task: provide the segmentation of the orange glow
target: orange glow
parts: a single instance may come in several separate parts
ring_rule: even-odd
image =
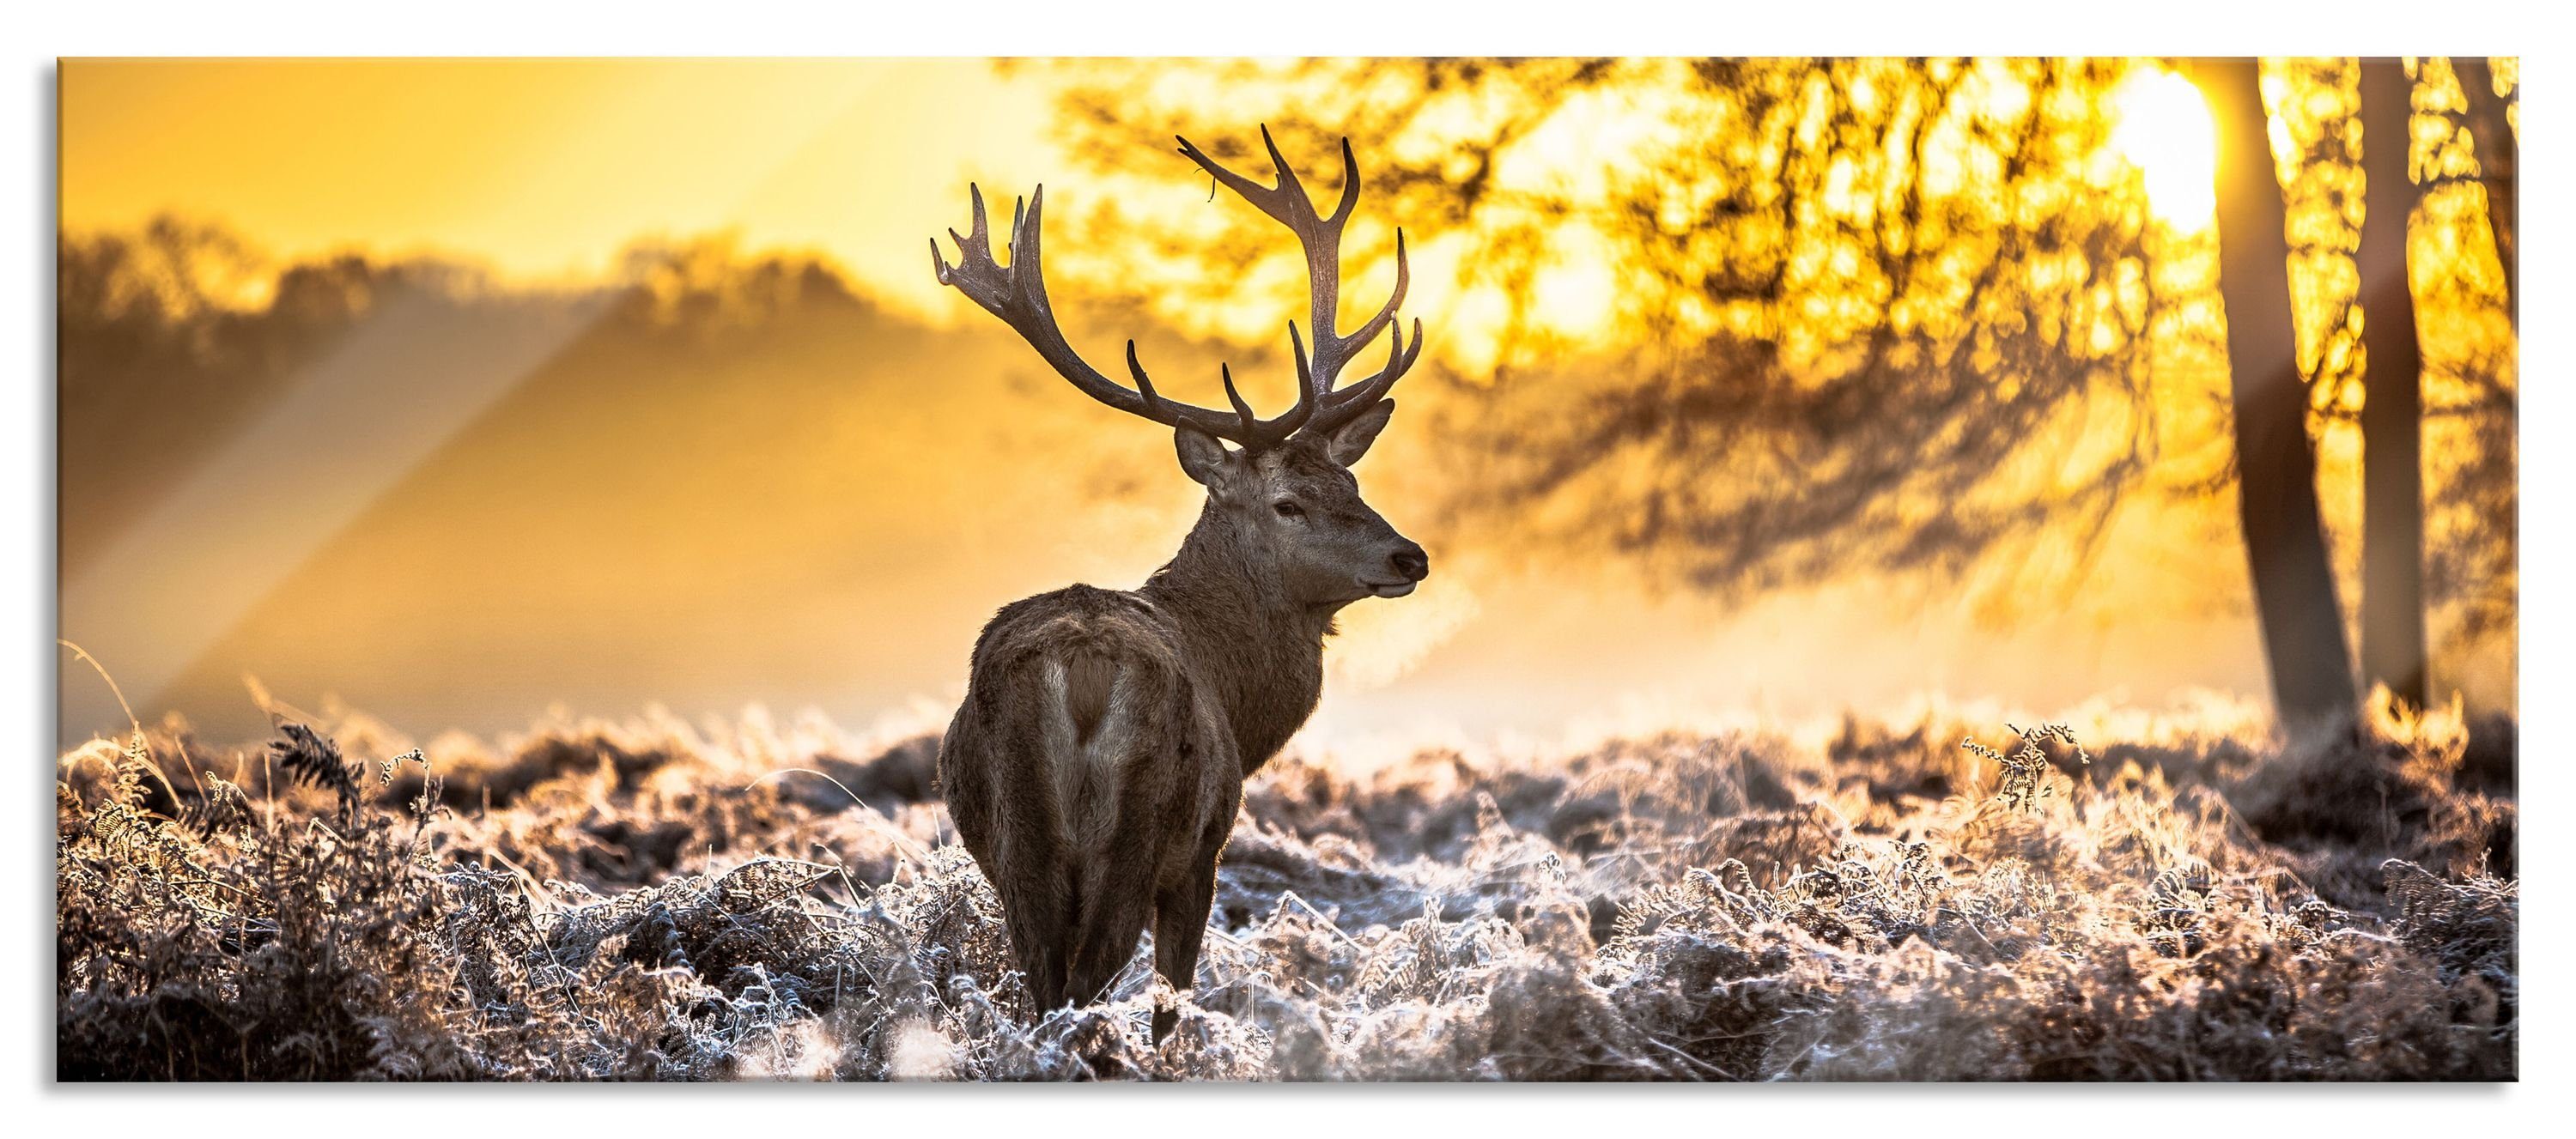
[[[966,181],[1017,187],[1064,176],[1068,163],[1049,146],[1043,80],[997,75],[987,60],[66,60],[62,66],[62,225],[71,230],[135,227],[163,210],[226,226],[278,258],[357,250],[383,254],[435,253],[488,267],[508,281],[593,279],[615,268],[617,251],[639,238],[730,232],[747,248],[818,249],[898,307],[939,316],[962,314],[922,267],[921,240],[957,217]]]
[[[2186,234],[2207,228],[2214,215],[2216,129],[2205,98],[2197,86],[2179,73],[2160,67],[2147,67],[2130,76],[2115,95],[2113,145],[2126,160],[2141,170],[2154,215],[2169,227]]]
[[[1220,407],[1219,359],[1265,411],[1286,406],[1293,378],[1284,325],[1309,302],[1297,243],[1160,145],[1169,134],[1084,135],[1066,108],[1087,74],[1167,92],[1197,142],[1228,140],[1268,179],[1253,128],[1284,106],[1313,120],[1278,132],[1288,157],[1327,204],[1338,187],[1335,128],[1371,175],[1400,163],[1450,162],[1446,140],[1526,118],[1488,175],[1486,204],[1462,221],[1451,190],[1473,163],[1373,184],[1343,239],[1345,332],[1393,282],[1397,226],[1429,347],[1403,412],[1358,475],[1381,510],[1436,546],[1440,569],[1422,594],[1354,608],[1336,645],[1319,733],[1351,738],[1424,719],[1539,731],[1610,707],[1824,713],[1935,692],[2070,705],[2117,686],[2148,702],[2186,686],[2251,691],[2263,682],[2228,487],[2227,361],[2206,237],[2142,243],[2144,253],[2095,264],[2087,247],[2012,247],[2006,271],[2060,298],[2042,307],[1965,298],[1982,226],[2064,210],[2205,236],[2213,213],[2214,120],[2197,86],[2161,65],[2088,70],[2076,102],[2037,103],[2009,60],[1969,64],[1951,103],[1914,133],[1924,76],[1908,60],[1864,61],[1845,106],[1915,149],[1823,144],[1833,126],[1821,81],[1712,112],[1688,65],[1621,61],[1596,88],[1474,99],[1454,84],[1381,138],[1329,111],[1290,64],[1102,60],[1082,67],[977,60],[70,60],[61,65],[61,221],[68,247],[130,239],[135,252],[64,309],[63,634],[99,654],[149,720],[177,707],[220,737],[258,730],[240,676],[319,707],[328,694],[422,730],[516,727],[548,704],[618,715],[665,700],[684,715],[819,706],[844,722],[953,696],[975,631],[997,605],[1075,580],[1128,587],[1171,554],[1202,494],[1174,469],[1170,434],[1115,415],[1061,385],[1013,336],[932,277],[924,238],[965,223],[969,183],[1007,223],[1012,197],[1044,182],[1051,297],[1079,349],[1119,375],[1120,343],[1176,398]],[[1549,435],[1659,386],[1738,396],[1765,380],[1664,349],[1723,336],[1775,351],[1784,389],[1847,375],[1871,331],[1956,340],[1958,354],[1892,354],[1870,383],[1915,383],[1941,369],[1993,368],[1983,330],[2040,328],[2028,338],[2106,349],[2133,328],[2151,351],[2151,407],[2130,408],[2111,379],[2028,425],[1975,495],[2073,487],[2135,436],[2160,444],[2131,500],[2103,520],[2097,547],[2044,525],[1962,578],[1851,569],[1848,538],[1952,514],[1952,494],[1886,494],[1883,483],[1843,529],[1815,538],[1816,580],[1743,597],[1649,587],[1661,553],[1600,543],[1584,549],[1534,539],[1560,517],[1610,517],[1645,484],[1684,486],[1667,532],[1733,488],[1833,475],[1839,454],[1772,448],[1757,415],[1675,425],[1671,452],[1615,448],[1589,484],[1469,525],[1492,468],[1539,455]],[[2512,356],[2496,259],[2475,185],[2430,192],[2416,226],[2428,404],[2468,406]],[[2352,357],[2343,214],[2293,202],[2291,275],[2310,357],[2324,374]],[[2465,412],[2424,437],[2435,535],[2489,533],[2500,511],[2443,495],[2502,445]],[[2022,196],[1999,194],[1998,115],[2035,105],[2065,107],[2068,174]],[[2325,423],[2319,484],[2347,564],[2359,498],[2348,421]],[[2347,116],[2299,80],[2272,126],[2291,158]],[[121,724],[104,692],[67,678],[67,731]],[[2510,701],[2511,638],[2477,642],[2485,698]],[[1929,252],[1907,292],[1873,258],[1891,232]],[[1400,99],[1408,63],[1353,61],[1366,98]],[[1458,437],[1526,422],[1529,454],[1477,455]],[[239,250],[143,236],[157,216],[237,237]],[[1807,186],[1774,192],[1784,149],[1826,154]],[[253,335],[224,342],[204,308],[233,308]],[[115,297],[165,292],[157,316],[122,311]],[[649,315],[619,307],[626,282],[650,283]],[[2032,381],[2007,369],[1992,378],[1999,399]]]

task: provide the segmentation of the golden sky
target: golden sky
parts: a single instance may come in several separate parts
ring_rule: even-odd
[[[592,279],[611,269],[616,252],[640,238],[729,233],[747,248],[816,249],[896,308],[945,321],[968,311],[921,270],[921,240],[959,218],[968,180],[1004,195],[1068,174],[1071,164],[1050,140],[1050,69],[974,59],[778,60],[544,60],[215,59],[203,60],[66,60],[62,66],[62,224],[73,229],[131,228],[165,211],[222,224],[282,260],[353,248],[384,254],[432,253],[484,266],[511,280]],[[2207,221],[2210,125],[2190,83],[2169,71],[2149,70],[2122,92],[2120,147],[2145,170],[2161,217],[2193,230]],[[1547,169],[1501,170],[1505,183],[1552,184],[1601,166],[1622,137],[1620,108],[1589,98],[1569,108],[1527,149]],[[1603,321],[1617,285],[1610,268],[1572,248],[1534,284],[1546,318],[1578,336]],[[1431,298],[1451,332],[1504,302],[1474,290]],[[1462,252],[1437,243],[1414,250],[1420,278],[1441,282]],[[1188,178],[1160,187],[1180,202]],[[1474,363],[1476,345],[1448,345]]]
[[[166,210],[225,225],[282,259],[354,247],[383,253],[433,252],[481,263],[512,279],[596,276],[634,239],[732,231],[746,247],[817,248],[886,300],[950,312],[923,264],[923,238],[959,218],[967,180],[1017,188],[1063,172],[1048,141],[1045,78],[1030,68],[999,74],[988,60],[65,60],[61,69],[61,222],[70,229],[132,227]]]
[[[927,317],[933,333],[891,322],[793,328],[701,361],[626,360],[614,339],[590,345],[587,302],[507,317],[434,303],[387,307],[290,379],[288,396],[217,441],[188,477],[64,583],[64,628],[128,681],[205,719],[213,707],[242,711],[240,676],[255,673],[291,703],[342,695],[417,732],[519,725],[548,703],[614,716],[663,700],[690,714],[815,705],[846,721],[952,695],[975,627],[1004,601],[1075,579],[1128,587],[1169,553],[1196,506],[1162,435],[1082,401],[928,271],[924,238],[964,222],[970,179],[996,204],[1043,180],[1057,196],[1116,194],[1135,213],[1186,228],[1229,208],[1174,155],[1169,176],[1101,176],[1054,144],[1056,70],[972,60],[66,60],[61,67],[61,223],[69,231],[130,230],[165,212],[225,227],[280,264],[338,251],[436,256],[486,267],[504,284],[595,284],[635,241],[728,233],[743,249],[817,252],[898,317]],[[1729,611],[1685,597],[1646,597],[1597,562],[1510,574],[1452,550],[1419,597],[1353,609],[1319,726],[1348,738],[1445,722],[1521,731],[1717,707],[1806,715],[1948,692],[2062,706],[2101,693],[2153,703],[2180,685],[2259,691],[2262,663],[2245,613],[2210,605],[2211,582],[2242,570],[2178,550],[2160,518],[2131,510],[2103,558],[2128,604],[2032,615],[2006,632],[1980,623],[1958,596],[1846,581]],[[2210,217],[2211,122],[2194,86],[2173,72],[2146,67],[2117,96],[2116,148],[2142,171],[2156,216],[2179,235],[2198,234]],[[1431,327],[1434,365],[1471,375],[1489,365],[1499,298],[1458,274],[1466,237],[1416,237],[1409,312]],[[1576,350],[1606,316],[1622,271],[1574,241],[1530,286]],[[1605,167],[1623,135],[1615,102],[1578,102],[1532,146],[1531,184]],[[1401,417],[1362,479],[1391,520],[1408,525],[1407,487],[1441,475],[1420,410]],[[1303,283],[1250,274],[1243,314],[1155,314],[1186,332],[1272,338]],[[1391,222],[1363,207],[1349,239],[1349,307],[1391,278]],[[1076,281],[1107,266],[1147,283],[1174,267],[1085,243],[1053,223],[1049,259]],[[105,705],[67,675],[65,731],[88,731]],[[1193,379],[1174,361],[1177,395],[1211,399],[1213,360]],[[1277,393],[1274,367],[1247,382],[1257,403]],[[1057,304],[1076,316],[1089,299],[1067,286]]]

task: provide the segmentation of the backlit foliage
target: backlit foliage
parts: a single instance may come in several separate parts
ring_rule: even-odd
[[[1855,569],[1948,567],[2041,523],[2069,522],[2088,544],[2122,490],[2142,477],[2158,441],[2147,414],[2157,284],[2148,253],[2149,209],[2101,111],[2130,64],[2033,60],[1438,61],[1215,66],[1199,77],[1105,69],[1068,114],[1104,164],[1140,170],[1172,127],[1243,150],[1253,113],[1315,153],[1340,134],[1371,141],[1365,176],[1417,239],[1435,358],[1504,399],[1484,416],[1496,469],[1472,497],[1518,510],[1534,502],[1567,539],[1648,557],[1698,587],[1731,590],[1808,582]],[[1166,239],[1188,267],[1147,276],[1146,292],[1176,321],[1237,310],[1280,253],[1230,214],[1224,232]],[[1099,206],[1109,250],[1170,225]],[[1572,378],[1553,366],[1584,347],[1616,351],[1624,361]],[[1227,91],[1221,122],[1192,101],[1193,79]],[[1249,276],[1207,267],[1250,262]]]
[[[2429,598],[2434,638],[2479,637],[2510,630],[2517,592],[2518,341],[2473,132],[2494,127],[2475,121],[2451,60],[2431,56],[2416,61],[2409,166],[2423,196],[2410,224],[2410,259],[2422,355]],[[2312,429],[2320,436],[2321,484],[2356,488],[2324,499],[2329,529],[2346,572],[2341,595],[2358,603],[2360,410],[2366,398],[2359,271],[2353,259],[2364,219],[2362,153],[2368,145],[2358,126],[2358,64],[2350,59],[2290,59],[2275,64],[2266,98],[2289,146],[2276,148],[2286,199],[2302,369],[2311,377]]]
[[[1965,575],[1995,613],[2074,597],[2127,502],[2158,510],[2157,529],[2226,535],[2234,480],[2223,329],[2206,208],[2211,155],[2183,153],[2206,123],[2172,122],[2197,106],[2137,97],[2189,83],[2156,60],[1436,60],[1076,66],[1064,120],[1108,183],[1090,195],[1095,278],[1187,328],[1245,340],[1270,337],[1293,299],[1291,252],[1263,239],[1249,211],[1181,208],[1152,189],[1177,177],[1162,141],[1178,130],[1257,166],[1252,124],[1267,121],[1296,159],[1322,155],[1337,135],[1360,141],[1370,187],[1408,230],[1432,359],[1464,387],[1443,445],[1485,444],[1479,479],[1452,489],[1458,515],[1586,551],[1620,549],[1662,582],[1746,595],[1866,570]],[[2437,647],[2507,632],[2514,601],[2515,340],[2471,133],[2497,127],[2472,121],[2449,59],[2420,60],[2411,153],[2424,196],[2411,248],[2425,359],[2429,589]],[[2360,318],[2351,256],[2362,215],[2355,61],[2286,59],[2265,64],[2279,178],[2287,198],[2301,364],[2312,379],[2327,522],[2348,576],[2358,575]],[[2147,189],[2197,176],[2188,206],[2149,202]],[[1386,256],[1384,235],[1354,233],[1351,255]],[[2167,115],[2147,141],[2123,113]]]

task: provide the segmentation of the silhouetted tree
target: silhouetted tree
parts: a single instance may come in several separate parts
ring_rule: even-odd
[[[2517,139],[2509,114],[2508,100],[2497,92],[2490,62],[2486,57],[2453,57],[2452,64],[2466,100],[2466,117],[2489,204],[2488,215],[2505,281],[2507,310],[2518,321],[2518,222]]]
[[[2394,697],[2420,708],[2426,698],[2427,664],[2423,584],[2422,395],[2421,359],[2409,270],[2409,225],[2419,196],[2410,169],[2413,82],[2398,58],[2364,60],[2359,88],[2365,180],[2365,215],[2357,255],[2364,320],[2365,380],[2361,421],[2365,461],[2361,635],[2363,682],[2385,684]]]
[[[1104,173],[1170,178],[1156,144],[1178,130],[1230,160],[1260,164],[1253,124],[1267,120],[1293,157],[1323,165],[1336,135],[1356,139],[1372,193],[1388,193],[1417,250],[1443,247],[1456,276],[1440,292],[1502,319],[1475,323],[1473,345],[1434,344],[1467,394],[1451,444],[1481,436],[1492,468],[1451,518],[1631,555],[1659,576],[1718,593],[1747,593],[1884,570],[2013,567],[2056,553],[2059,581],[2076,581],[2120,501],[2160,477],[2186,493],[2225,487],[2166,466],[2149,368],[2160,337],[2197,335],[2175,288],[2202,246],[2182,234],[2149,255],[2144,195],[2106,175],[2110,93],[2134,70],[2127,60],[1434,60],[1093,68],[1064,102],[1068,135]],[[2204,84],[2223,108],[2219,299],[2227,308],[2238,516],[2278,704],[2291,721],[2348,711],[2355,703],[2354,662],[2320,507],[2310,422],[2352,422],[2365,404],[2360,362],[2419,354],[2360,342],[2412,327],[2404,318],[2316,320],[2348,288],[2364,203],[2346,62],[2282,66],[2299,102],[2282,117],[2313,136],[2280,156],[2299,180],[2277,179],[2255,64],[2216,64]],[[2427,549],[2430,472],[2418,472],[2411,498],[2416,589],[2378,573],[2363,599],[2422,628],[2427,580],[2471,635],[2511,624],[2511,358],[2509,345],[2444,359],[2442,395],[2378,400],[2380,417],[2463,419],[2472,445],[2444,451],[2440,539]],[[1260,294],[1242,285],[1291,268],[1248,211],[1128,213],[1107,185],[1076,207],[1103,259],[1091,276],[1196,331]],[[1615,331],[1588,339],[1551,328],[1548,272],[1585,257],[1615,273]],[[2392,425],[2374,442],[2381,562],[2405,561],[2407,488],[2383,481],[2425,454],[2421,433]],[[2421,690],[2423,635],[2375,638],[2406,662],[2372,671],[2405,692]],[[1357,233],[1347,257],[1385,272],[1388,235]],[[2491,189],[2500,251],[2511,246],[2511,188]],[[1137,270],[1138,247],[1193,264],[1193,272]],[[2365,257],[2372,283],[2405,257]],[[1623,354],[1564,366],[1575,350]]]
[[[2209,96],[2218,120],[2217,208],[2221,293],[2225,304],[2239,485],[2239,512],[2278,714],[2286,721],[2307,722],[2346,715],[2355,704],[2351,662],[2318,510],[2314,456],[2306,425],[2308,398],[2296,350],[2294,319],[2288,281],[2284,202],[2275,170],[2257,60],[2200,61],[2193,75]]]
[[[2475,261],[2473,249],[2452,260],[2450,274],[2418,266],[2417,302],[2426,308],[2418,327],[2436,329],[2432,307],[2446,300],[2495,295],[2507,320],[2502,334],[2484,338],[2467,358],[2427,364],[2425,400],[2427,427],[2457,441],[2449,445],[2429,443],[2427,518],[2426,583],[2436,625],[2435,676],[2440,680],[2444,647],[2454,639],[2481,639],[2515,631],[2518,586],[2518,368],[2517,139],[2511,115],[2517,85],[2484,57],[2462,57],[2428,61],[2419,75],[2419,101],[2438,96],[2439,62],[2447,62],[2464,98],[2440,104],[2453,136],[2418,159],[2431,163],[2420,172],[2418,229],[2448,226],[2451,240],[2474,246],[2477,225],[2485,225],[2498,259],[2500,295],[2490,294],[2462,271]],[[2472,160],[2482,202],[2456,192],[2472,167],[2462,157]]]
[[[2344,58],[2267,60],[2264,73],[2281,85],[2271,126],[2286,142],[2280,149],[2302,354],[2314,436],[2350,447],[2359,465],[2320,474],[2330,536],[2339,520],[2348,523],[2347,540],[2334,542],[2340,581],[2360,603],[2346,617],[2360,639],[2364,680],[2388,681],[2404,693],[2406,666],[2377,664],[2389,647],[2413,642],[2400,573],[2420,563],[2427,696],[2462,682],[2496,695],[2495,676],[2452,671],[2491,651],[2473,646],[2513,630],[2516,550],[2515,432],[2517,380],[2507,281],[2489,266],[2490,208],[2503,200],[2479,184],[2496,164],[2476,156],[2478,130],[2463,94],[2482,80],[2457,75],[2446,59],[2427,57],[2414,68],[2410,117],[2396,117],[2401,94],[2365,99],[2380,62]],[[2411,391],[2383,379],[2380,362],[2403,348],[2370,341],[2411,330],[2420,342]],[[2416,475],[2418,510],[2405,510],[2406,490],[2386,480]],[[2418,559],[2403,555],[2410,515],[2421,538]],[[2395,152],[2373,140],[2405,138],[2410,155],[2401,168]],[[2384,311],[2401,298],[2416,309],[2411,325]],[[2366,223],[2411,211],[2405,231]],[[2420,414],[2408,416],[2396,403],[2416,397]],[[2414,463],[2397,455],[2409,444],[2418,450]],[[2347,504],[2360,508],[2346,517],[2331,508]]]
[[[2130,70],[2123,60],[1477,60],[1314,62],[1292,70],[1217,63],[1203,79],[1226,90],[1225,109],[1127,69],[1105,70],[1069,98],[1065,123],[1104,169],[1137,170],[1177,130],[1225,160],[1261,164],[1252,124],[1264,118],[1287,147],[1320,156],[1342,134],[1359,142],[1365,178],[1420,249],[1461,242],[1451,294],[1479,293],[1503,308],[1491,393],[1473,419],[1497,468],[1461,506],[1591,547],[1629,552],[1693,587],[1722,592],[1802,584],[1853,571],[1960,567],[2003,543],[2051,535],[2091,549],[2123,492],[2148,470],[2156,433],[2143,427],[2154,287],[2143,248],[2147,204],[2106,156],[2105,96]],[[1545,276],[1576,237],[1614,268],[1617,337],[1631,358],[1572,377],[1553,366],[1573,348],[1550,332]],[[1234,272],[1160,275],[1143,288],[1181,313],[1240,299],[1244,267],[1281,251],[1241,209],[1208,256]],[[1171,218],[1128,217],[1097,195],[1085,219],[1120,231],[1097,244],[1124,252],[1169,233]],[[1637,138],[1580,137],[1582,116],[1599,111],[1652,126]],[[1569,184],[1547,185],[1512,172],[1553,163]]]

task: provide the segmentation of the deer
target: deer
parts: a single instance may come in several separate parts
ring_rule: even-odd
[[[1319,705],[1324,645],[1342,609],[1362,599],[1406,597],[1429,575],[1429,556],[1364,501],[1351,471],[1392,416],[1391,388],[1418,361],[1424,340],[1416,317],[1409,344],[1397,315],[1410,282],[1401,229],[1397,230],[1393,294],[1350,334],[1337,332],[1341,234],[1360,197],[1361,175],[1346,137],[1339,204],[1322,215],[1264,126],[1261,134],[1278,183],[1267,188],[1222,166],[1183,137],[1178,150],[1216,181],[1296,234],[1308,268],[1312,350],[1288,321],[1299,391],[1292,407],[1276,418],[1259,418],[1220,364],[1228,411],[1179,403],[1157,392],[1128,340],[1129,387],[1108,379],[1071,349],[1050,307],[1040,259],[1044,185],[1014,207],[1005,267],[993,258],[981,190],[970,184],[970,232],[948,231],[960,258],[953,267],[932,238],[936,277],[1003,322],[1082,395],[1172,430],[1180,469],[1206,491],[1202,510],[1174,556],[1132,591],[1075,584],[1003,606],[975,639],[965,695],[942,741],[935,771],[958,836],[1001,900],[1005,933],[1038,1015],[1098,1002],[1152,925],[1155,969],[1173,995],[1192,990],[1224,852],[1249,778],[1270,761]],[[1388,362],[1364,381],[1340,387],[1345,364],[1384,331]],[[1157,1000],[1150,1027],[1158,1044],[1176,1025],[1176,1001]]]

